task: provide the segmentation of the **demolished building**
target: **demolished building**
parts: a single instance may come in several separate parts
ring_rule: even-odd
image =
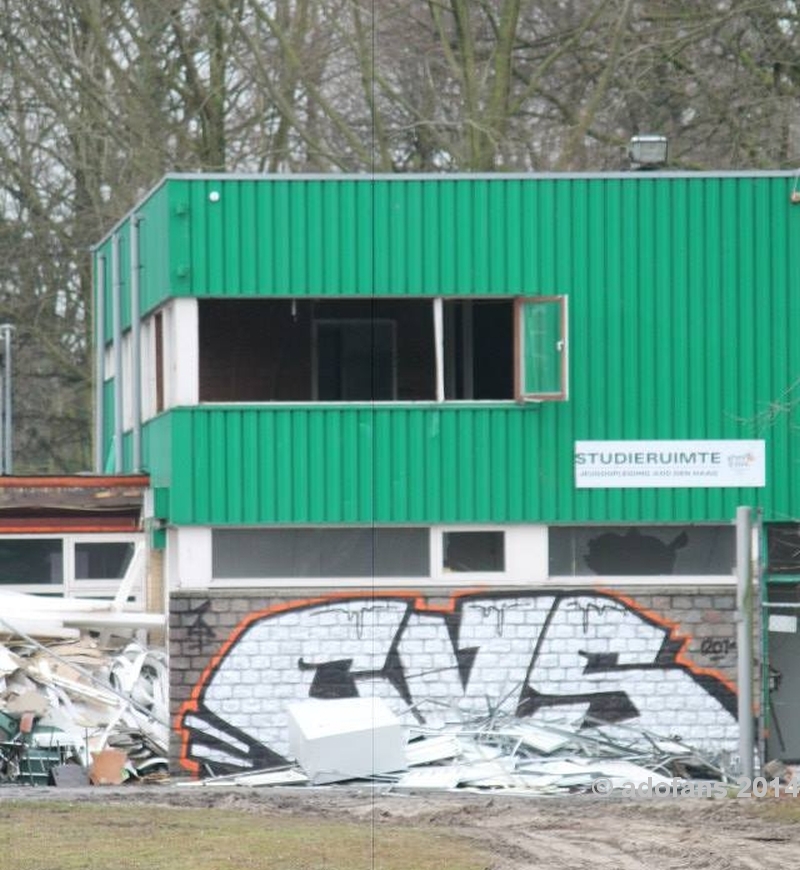
[[[758,682],[759,751],[770,757],[800,758],[799,690],[786,667],[797,651],[800,494],[792,468],[794,406],[761,428],[762,411],[793,388],[797,349],[789,333],[794,303],[792,233],[799,220],[788,172],[517,176],[166,176],[95,248],[97,471],[149,474],[144,526],[148,548],[163,564],[163,607],[169,618],[172,772],[221,776],[279,767],[291,761],[288,709],[299,700],[380,697],[409,728],[441,728],[493,714],[547,727],[559,722],[627,724],[687,742],[719,758],[738,746],[733,520],[738,505],[750,505],[758,519],[755,552],[763,556],[763,606],[755,595],[764,679]]]

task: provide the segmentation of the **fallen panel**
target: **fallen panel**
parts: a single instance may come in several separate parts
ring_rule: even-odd
[[[451,759],[460,755],[462,751],[462,746],[456,733],[437,736],[410,741],[406,746],[405,754],[408,767]]]
[[[404,729],[390,708],[380,698],[310,699],[288,705],[288,731],[290,751],[313,783],[319,784],[371,776],[406,769],[405,743]]]
[[[54,767],[50,770],[50,778],[51,784],[57,787],[83,787],[89,785],[89,778],[88,773],[82,766],[75,764],[61,764]]]
[[[550,754],[570,744],[573,740],[572,735],[566,735],[561,731],[553,730],[543,726],[524,723],[520,723],[503,732],[519,739],[522,744],[544,754]]]
[[[433,766],[415,768],[401,775],[396,784],[395,788],[408,789],[454,789],[458,786],[460,779],[460,769],[455,766]]]

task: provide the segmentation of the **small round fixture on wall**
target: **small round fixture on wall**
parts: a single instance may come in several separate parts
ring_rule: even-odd
[[[220,198],[220,193],[215,190],[208,193],[208,197],[209,201],[213,203],[218,202]]]

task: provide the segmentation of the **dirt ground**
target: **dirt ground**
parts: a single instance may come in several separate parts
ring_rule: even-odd
[[[619,870],[638,868],[717,870],[797,865],[800,839],[800,799],[733,799],[667,798],[643,800],[585,795],[545,798],[445,792],[401,794],[380,788],[353,788],[342,786],[318,788],[256,788],[184,787],[173,785],[80,788],[2,787],[0,799],[31,800],[130,802],[187,807],[215,807],[259,815],[358,820],[374,826],[376,836],[380,836],[380,826],[403,824],[446,831],[477,842],[495,857],[488,870],[563,870],[604,867]]]

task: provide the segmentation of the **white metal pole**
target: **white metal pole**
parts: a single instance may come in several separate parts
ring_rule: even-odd
[[[3,384],[3,473],[9,475],[13,473],[13,424],[12,401],[12,344],[11,337],[14,327],[10,324],[3,324],[0,328],[2,332],[4,377]]]
[[[6,369],[5,391],[6,389],[5,414],[6,437],[5,442],[5,474],[12,474],[13,470],[13,417],[12,384],[13,369],[12,358],[12,344],[11,337],[12,327],[6,323],[4,333]]]
[[[754,741],[753,682],[754,675],[752,639],[753,629],[753,595],[751,550],[752,528],[751,508],[740,505],[736,513],[737,603],[737,661],[738,707],[740,774],[753,780]]]
[[[443,333],[443,301],[441,297],[436,297],[433,301],[433,305],[435,357],[435,369],[436,379],[435,388],[436,402],[442,402],[445,398],[444,357],[443,346],[444,342]]]

